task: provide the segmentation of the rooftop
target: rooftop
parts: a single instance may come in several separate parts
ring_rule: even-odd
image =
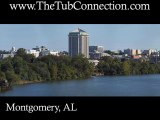
[[[69,33],[70,34],[76,34],[74,33],[78,34],[77,33],[81,35],[89,35],[87,32],[79,28]]]

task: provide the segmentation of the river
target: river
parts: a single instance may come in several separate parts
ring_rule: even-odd
[[[32,84],[20,85],[14,86],[11,90],[0,93],[0,96],[160,96],[160,75],[143,75],[139,76],[103,76],[93,77],[89,79],[83,80],[71,80],[54,82],[36,83]]]

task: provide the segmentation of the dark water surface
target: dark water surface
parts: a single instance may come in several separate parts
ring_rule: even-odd
[[[39,83],[23,85],[14,86],[11,90],[1,93],[0,92],[0,96],[160,96],[160,75],[144,75],[142,76],[107,76],[93,77],[89,79],[85,80],[72,80],[55,82],[51,82]]]

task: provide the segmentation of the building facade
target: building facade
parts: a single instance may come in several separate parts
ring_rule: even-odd
[[[35,56],[36,58],[39,57],[40,52],[35,50],[27,50],[26,52],[27,54],[31,54]]]
[[[40,52],[40,56],[44,56],[49,55],[59,56],[59,55],[58,51],[52,51],[48,50],[44,50]]]
[[[141,54],[141,50],[137,49],[125,49],[124,52],[124,54],[127,54],[129,56],[140,55]]]
[[[27,50],[26,52],[27,54],[31,54],[35,56],[36,57],[41,57],[49,55],[52,55],[59,56],[59,52],[57,51],[49,50],[47,47],[43,46],[40,47],[36,46],[37,47],[30,50]]]
[[[101,53],[103,53],[104,49],[104,47],[102,46],[89,46],[89,52],[97,52],[97,51]]]
[[[0,59],[6,59],[4,58],[12,57],[13,59],[14,55],[15,54],[9,53],[7,54],[0,54]]]
[[[145,50],[144,49],[143,54],[150,56],[152,54],[156,53],[158,51],[155,49],[148,49],[150,50]]]
[[[129,49],[125,49],[124,52],[125,55],[126,53],[129,57],[131,54],[131,49],[127,48]]]
[[[69,55],[72,57],[76,56],[80,54],[82,54],[87,58],[89,58],[89,34],[83,30],[82,30],[78,28],[78,29],[75,30],[69,33],[68,37],[69,43]]]

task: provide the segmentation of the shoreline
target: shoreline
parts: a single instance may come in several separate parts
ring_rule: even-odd
[[[0,93],[6,91],[10,90],[11,88],[12,90],[12,87],[20,85],[23,85],[32,84],[46,82],[43,80],[35,80],[31,81],[27,80],[20,80],[18,81],[17,81],[13,83],[11,83],[8,87],[6,86],[0,86]]]
[[[41,80],[31,80],[33,81],[27,80],[20,80],[18,81],[17,81],[11,84],[11,86],[20,85],[32,84],[37,83],[47,82],[49,81]],[[141,76],[142,74],[132,75],[110,75],[98,74],[94,74],[90,77],[94,77],[105,76]],[[144,75],[157,75],[155,74],[143,74]],[[59,80],[62,81],[64,80]],[[87,78],[86,77],[86,79],[87,79]]]
[[[16,83],[11,84],[11,86],[20,85],[32,84],[37,83],[46,82],[43,80],[35,80],[31,81],[27,80],[20,80],[18,81],[14,82]]]
[[[60,80],[49,81],[41,80],[30,80],[32,81],[28,80],[19,80],[13,83],[11,83],[11,86],[20,85],[32,84],[36,83],[49,82],[63,81],[70,80],[76,80],[74,79],[64,79]],[[82,78],[85,79],[89,79],[87,78]],[[82,80],[80,79],[75,79],[78,80]],[[90,77],[92,77],[91,75]]]

